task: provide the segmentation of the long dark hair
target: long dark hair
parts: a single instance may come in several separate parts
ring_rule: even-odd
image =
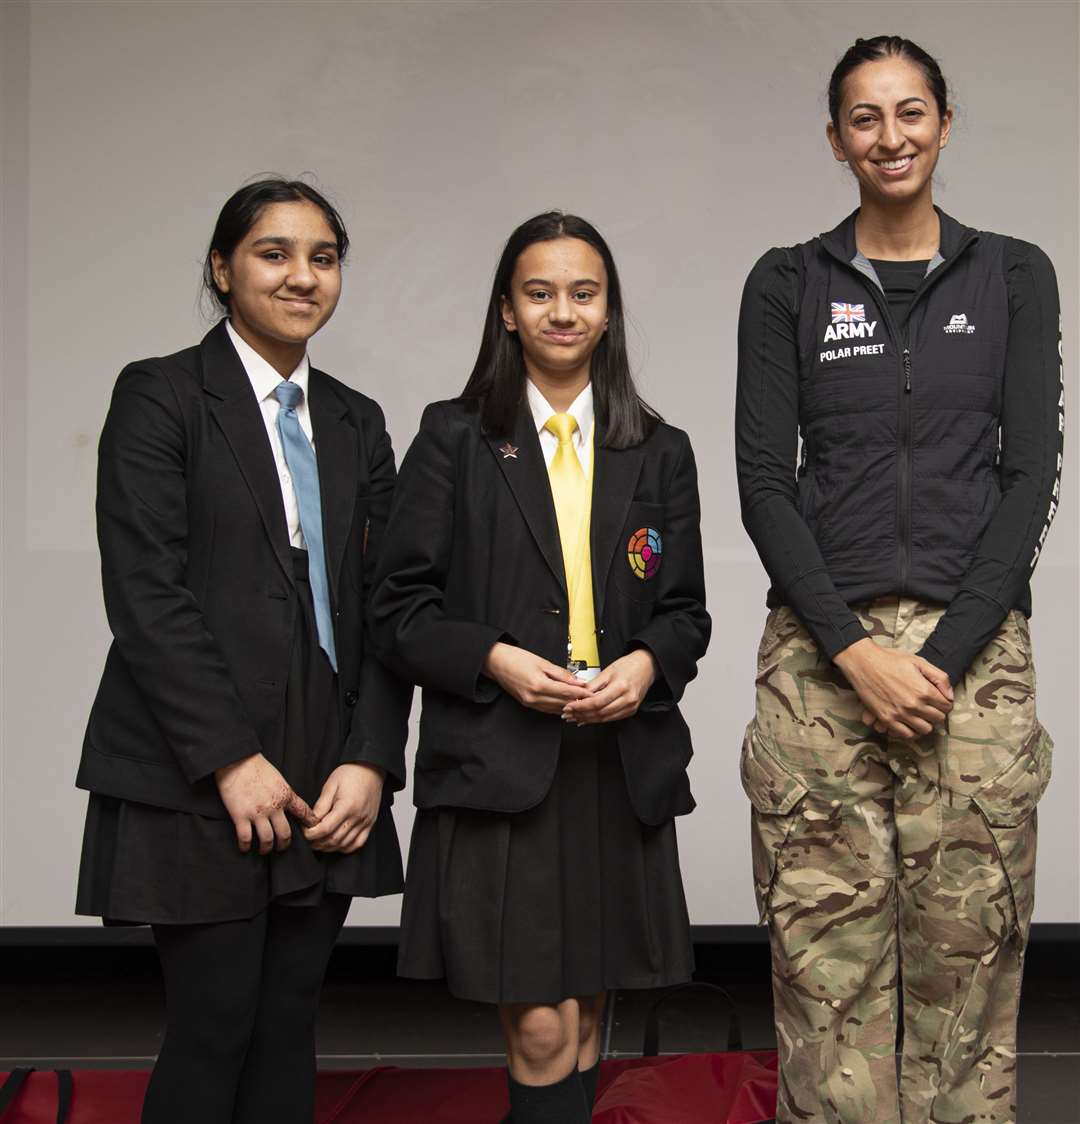
[[[245,185],[235,192],[224,204],[218,217],[204,261],[203,270],[203,284],[206,293],[224,314],[229,312],[229,295],[219,289],[213,276],[212,255],[216,250],[227,262],[237,247],[259,219],[263,210],[270,204],[307,201],[315,204],[323,213],[336,241],[338,261],[343,263],[349,246],[349,238],[343,221],[338,211],[323,194],[306,182],[271,176]]]
[[[608,327],[591,357],[591,379],[593,387],[595,416],[606,447],[620,449],[639,444],[653,431],[660,417],[638,396],[630,370],[626,344],[623,302],[619,278],[609,246],[594,226],[581,217],[553,210],[533,217],[516,228],[506,242],[495,273],[479,354],[461,397],[480,408],[483,430],[497,436],[511,436],[524,395],[526,372],[519,334],[506,330],[502,316],[502,299],[510,295],[513,271],[520,255],[533,243],[573,237],[587,243],[600,254],[607,276],[607,307]]]
[[[947,84],[937,60],[913,41],[897,36],[882,35],[867,39],[857,39],[836,64],[831,75],[828,90],[828,107],[833,126],[840,128],[839,116],[843,84],[851,72],[864,63],[894,57],[904,58],[921,69],[927,84],[935,99],[940,116],[943,120],[949,106]]]

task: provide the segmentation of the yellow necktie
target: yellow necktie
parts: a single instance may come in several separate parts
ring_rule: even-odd
[[[584,471],[573,444],[573,434],[578,428],[576,419],[571,414],[559,413],[548,419],[544,427],[557,437],[559,444],[549,467],[549,476],[557,519],[565,571],[570,612],[568,653],[571,659],[583,661],[590,667],[598,667],[600,663],[597,642],[592,583],[590,537],[592,487],[592,457],[590,452],[588,473]]]

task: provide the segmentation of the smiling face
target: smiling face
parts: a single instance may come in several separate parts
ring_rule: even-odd
[[[836,159],[847,163],[860,183],[861,192],[883,202],[906,202],[929,190],[932,175],[941,151],[948,142],[952,116],[951,108],[942,116],[921,68],[904,57],[890,57],[857,66],[844,80],[838,127],[830,121],[826,131]]]
[[[340,296],[341,272],[336,239],[320,207],[306,200],[267,205],[227,261],[215,251],[212,257],[214,279],[219,290],[228,294],[230,318],[235,329],[258,350],[260,342],[271,349],[301,346],[331,317]]]
[[[607,328],[607,275],[601,255],[588,243],[578,238],[565,237],[531,244],[517,258],[509,291],[502,299],[502,315],[505,328],[518,333],[530,376],[541,373],[548,378],[566,379],[588,375],[590,361]]]

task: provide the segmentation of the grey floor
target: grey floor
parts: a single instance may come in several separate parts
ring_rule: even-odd
[[[152,1063],[162,1032],[163,1005],[160,977],[152,947],[120,948],[0,948],[0,1070],[28,1064],[41,1068],[148,1068]],[[319,1049],[321,1067],[357,1069],[385,1063],[412,1067],[501,1064],[499,1031],[488,1007],[451,999],[442,985],[399,980],[393,977],[393,949],[349,946],[337,949],[329,969],[320,1016]],[[1035,941],[1029,952],[1020,1026],[1020,1124],[1080,1124],[1080,952],[1076,943]],[[767,947],[759,944],[698,946],[698,976],[727,988],[742,1012],[744,1045],[748,1048],[773,1048]],[[709,999],[690,996],[662,1024],[661,1052],[707,1051],[724,1049],[723,1021]],[[647,992],[622,992],[613,998],[605,1023],[605,1054],[610,1057],[640,1054],[645,1016],[655,996]]]

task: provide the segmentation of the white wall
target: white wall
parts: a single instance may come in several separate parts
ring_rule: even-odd
[[[703,924],[753,921],[746,808],[736,768],[741,731],[753,708],[753,656],[764,613],[765,575],[739,523],[731,438],[737,307],[745,273],[765,247],[802,240],[833,225],[855,205],[854,185],[826,150],[824,88],[833,61],[856,36],[899,31],[937,53],[959,97],[959,121],[941,166],[938,202],[964,222],[1035,240],[1055,259],[1062,293],[1070,391],[1077,343],[1077,6],[1059,3],[568,3],[60,2],[0,5],[2,164],[3,707],[0,758],[0,924],[75,925],[71,910],[85,796],[72,787],[84,723],[107,645],[92,517],[95,446],[113,381],[125,361],[193,344],[207,328],[196,309],[199,262],[220,202],[253,172],[313,172],[341,205],[354,240],[340,311],[311,349],[317,363],[381,401],[400,457],[413,435],[423,403],[459,390],[475,355],[488,285],[502,241],[521,219],[556,205],[593,219],[613,243],[632,317],[632,344],[646,397],[693,436],[701,473],[713,645],[684,707],[695,734],[697,813],[679,823],[692,920]],[[1041,716],[1058,741],[1056,778],[1043,806],[1037,920],[1080,920],[1077,878],[1078,442],[1069,438],[1064,503],[1034,582]],[[396,923],[400,898],[356,904],[353,923]],[[407,841],[412,811],[407,798],[398,805],[398,828]]]

